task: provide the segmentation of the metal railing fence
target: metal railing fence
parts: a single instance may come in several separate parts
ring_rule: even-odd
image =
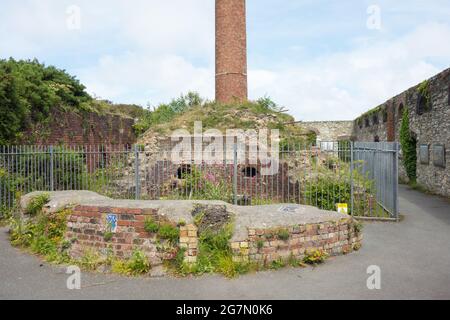
[[[369,143],[340,141],[322,143],[318,146],[298,144],[287,145],[283,144],[278,153],[279,161],[278,169],[271,175],[263,174],[267,165],[260,161],[250,162],[257,157],[258,151],[247,151],[243,161],[238,156],[236,148],[231,152],[223,152],[223,160],[212,163],[205,161],[185,161],[178,163],[171,160],[172,150],[168,149],[153,151],[146,150],[141,146],[100,145],[96,146],[0,146],[0,215],[12,210],[20,196],[33,191],[89,190],[117,199],[189,199],[222,200],[239,205],[257,205],[277,203],[296,203],[315,206],[327,210],[336,210],[338,204],[347,204],[349,213],[355,216],[372,219],[398,219],[397,191],[398,185],[398,143]],[[198,151],[192,151],[192,159],[198,159]]]

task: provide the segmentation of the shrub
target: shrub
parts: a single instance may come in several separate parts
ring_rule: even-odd
[[[403,164],[405,168],[408,177],[413,184],[416,180],[417,160],[416,141],[411,134],[409,120],[409,113],[408,108],[404,108],[403,116],[401,124],[400,133],[400,140],[403,156]]]
[[[340,180],[333,176],[329,175],[320,175],[317,180],[310,183],[306,184],[306,189],[305,196],[309,203],[322,209],[336,211],[336,203],[350,203],[351,195],[351,186],[350,182],[346,179],[340,179]]]
[[[144,225],[144,230],[149,233],[158,233],[160,227],[158,223],[153,220],[152,218],[149,218],[145,220]]]
[[[127,266],[130,273],[131,274],[135,275],[148,273],[150,269],[150,264],[148,260],[148,259],[144,253],[138,250],[133,251],[133,252],[131,257],[127,263]]]
[[[321,250],[314,250],[312,251],[307,251],[303,260],[304,263],[311,264],[320,264],[324,262],[327,259],[328,255],[325,251]]]
[[[111,268],[112,272],[125,275],[134,276],[142,275],[147,273],[151,270],[151,266],[146,256],[143,252],[138,250],[134,250],[130,258],[126,260],[116,259],[112,259]]]
[[[0,110],[0,144],[11,144],[21,138],[21,132],[30,127],[31,124],[38,122],[45,122],[51,114],[51,109],[55,106],[60,106],[74,110],[83,110],[84,106],[93,100],[85,91],[85,87],[77,80],[64,71],[51,66],[46,66],[36,60],[22,61],[17,61],[13,59],[7,60],[0,60]]]
[[[39,213],[43,208],[50,200],[50,195],[47,193],[43,193],[32,198],[28,204],[25,210],[25,213],[29,215],[33,215],[33,216]]]
[[[10,232],[10,239],[12,245],[30,249],[34,253],[44,256],[48,262],[61,262],[68,261],[69,258],[65,251],[68,249],[68,243],[64,239],[64,235],[66,228],[66,224],[67,216],[72,212],[69,210],[63,210],[56,213],[50,214],[46,214],[38,213],[34,221],[31,220],[24,222],[18,219],[12,220]]]
[[[177,243],[179,238],[180,233],[178,228],[171,226],[173,225],[168,224],[164,224],[159,227],[158,234],[158,236],[162,239],[168,240],[169,241],[173,244]]]

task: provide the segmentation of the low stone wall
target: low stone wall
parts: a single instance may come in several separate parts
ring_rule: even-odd
[[[87,191],[65,191],[63,192],[49,192],[50,200],[43,209],[44,214],[51,214],[67,208],[71,211],[67,218],[65,240],[71,244],[68,253],[75,259],[84,258],[88,252],[94,252],[105,257],[109,255],[125,259],[130,258],[135,250],[144,253],[152,267],[159,266],[166,260],[174,260],[182,249],[185,263],[192,264],[196,263],[199,252],[199,236],[203,231],[220,230],[225,226],[233,226],[230,244],[234,262],[253,262],[265,264],[280,260],[287,260],[291,257],[301,260],[310,252],[321,250],[332,256],[343,254],[359,249],[362,239],[358,223],[350,216],[309,206],[290,204],[279,204],[260,206],[236,206],[219,201],[149,201],[115,200]],[[162,233],[151,233],[145,227],[147,220],[158,225],[159,232],[164,225],[178,232],[172,240],[162,239]],[[26,208],[28,203],[41,193],[35,192],[21,198],[21,207]]]
[[[362,240],[362,235],[355,229],[353,218],[346,218],[344,219],[321,223],[315,223],[291,226],[280,228],[258,229],[248,228],[248,238],[243,241],[232,242],[231,244],[235,260],[245,262],[249,261],[267,263],[279,260],[286,260],[292,257],[302,260],[308,252],[312,252],[316,250],[321,250],[332,256],[349,253],[360,248]],[[280,231],[284,232],[286,238],[281,239],[278,235]]]

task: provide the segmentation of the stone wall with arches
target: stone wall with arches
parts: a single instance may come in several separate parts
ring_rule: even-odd
[[[352,138],[353,126],[354,125],[353,121],[304,121],[297,124],[306,131],[309,131],[315,134],[317,138],[317,145],[320,145],[321,142],[333,142],[345,140],[349,140]]]
[[[450,197],[450,68],[423,82],[388,100],[384,103],[360,116],[354,122],[352,135],[356,141],[400,141],[400,129],[403,112],[407,107],[409,113],[411,133],[417,142],[417,183],[429,191],[443,196]],[[404,182],[408,180],[403,166],[400,160],[400,177]]]

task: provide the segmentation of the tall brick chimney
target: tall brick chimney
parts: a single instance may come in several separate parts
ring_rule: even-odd
[[[216,0],[216,102],[227,103],[237,100],[241,102],[247,100],[248,95],[247,82],[247,50],[246,27],[246,5],[245,0]]]

